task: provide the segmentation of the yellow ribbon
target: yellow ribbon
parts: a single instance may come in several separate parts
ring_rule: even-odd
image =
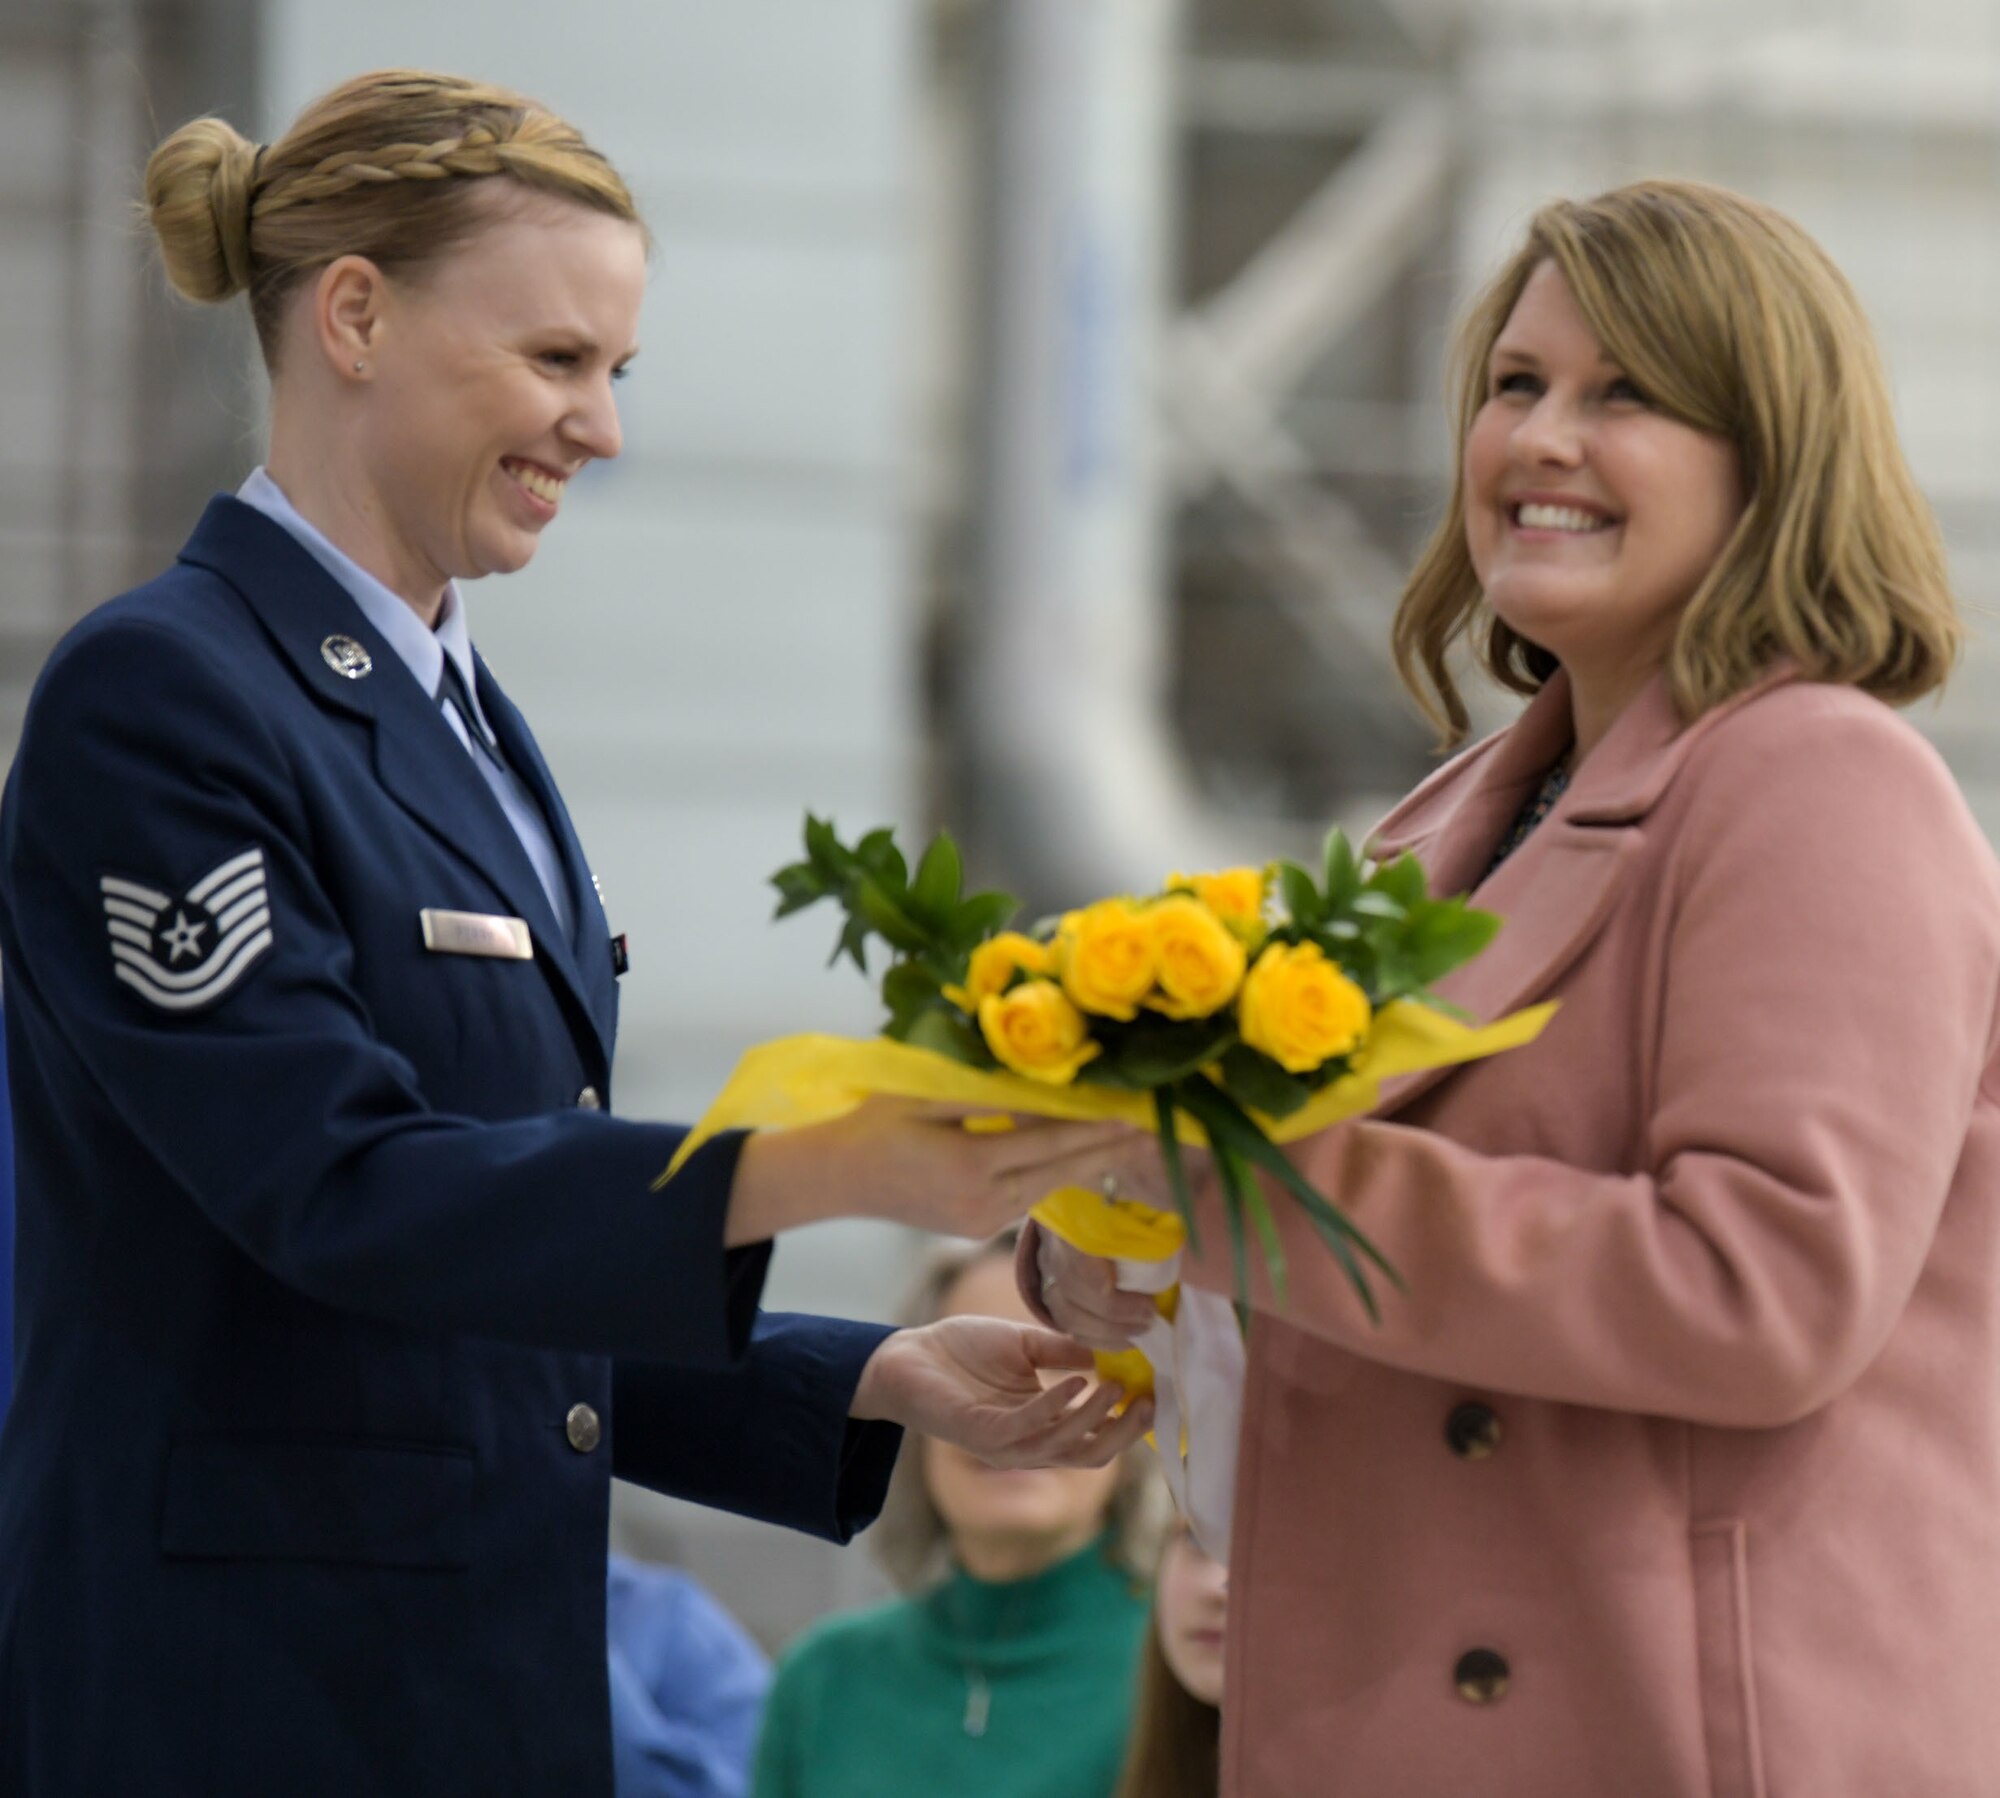
[[[888,1040],[797,1034],[749,1050],[654,1186],[663,1187],[695,1151],[721,1131],[739,1128],[791,1129],[842,1117],[875,1095],[972,1105],[990,1112],[1085,1120],[1117,1119],[1150,1131],[1157,1121],[1151,1095],[1084,1084],[1052,1086],[1006,1072],[974,1069],[930,1050]],[[1350,1071],[1283,1120],[1257,1119],[1275,1142],[1291,1142],[1374,1107],[1382,1080],[1485,1057],[1533,1041],[1556,1008],[1553,1002],[1531,1007],[1486,1026],[1468,1026],[1415,1001],[1394,1001],[1379,1011]],[[1189,1144],[1206,1144],[1199,1124],[1180,1113],[1176,1133]]]
[[[1118,1119],[1149,1130],[1158,1122],[1151,1095],[1084,1084],[1054,1086],[1002,1071],[979,1071],[935,1052],[880,1038],[858,1040],[824,1035],[797,1035],[749,1050],[654,1186],[664,1186],[696,1150],[720,1131],[736,1128],[795,1128],[843,1116],[876,1095],[980,1106],[993,1113],[1087,1120]],[[1479,1059],[1532,1042],[1557,1008],[1553,1001],[1525,1009],[1486,1026],[1469,1026],[1419,1002],[1395,1001],[1379,1010],[1349,1072],[1284,1119],[1257,1118],[1272,1141],[1292,1142],[1375,1107],[1383,1081],[1413,1072]],[[1186,1232],[1179,1216],[1074,1186],[1047,1195],[1030,1215],[1084,1253],[1112,1259],[1163,1261],[1182,1248]],[[1154,1391],[1153,1368],[1135,1348],[1095,1356],[1100,1376],[1123,1384],[1130,1400]],[[1205,1145],[1205,1132],[1184,1113],[1176,1114],[1176,1133],[1185,1143]],[[1178,1285],[1154,1297],[1161,1314],[1172,1322],[1178,1307]],[[1006,1115],[968,1117],[967,1129],[1010,1128]]]

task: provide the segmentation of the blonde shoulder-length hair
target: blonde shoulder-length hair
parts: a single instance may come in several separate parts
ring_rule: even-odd
[[[1674,702],[1687,721],[1753,684],[1774,660],[1790,659],[1808,679],[1852,685],[1902,705],[1943,684],[1962,636],[1937,526],[1901,452],[1882,363],[1860,304],[1843,275],[1803,228],[1770,207],[1712,185],[1655,179],[1581,201],[1554,201],[1535,214],[1523,245],[1476,299],[1460,333],[1453,360],[1457,464],[1449,507],[1408,582],[1393,627],[1394,654],[1403,680],[1451,745],[1463,739],[1469,718],[1448,663],[1456,642],[1469,634],[1478,662],[1507,689],[1532,694],[1555,672],[1556,658],[1511,630],[1486,607],[1466,544],[1464,442],[1487,395],[1491,351],[1533,271],[1553,263],[1606,352],[1665,414],[1737,446],[1748,502],[1738,526],[1682,614],[1665,666]]]
[[[866,1537],[873,1555],[900,1591],[908,1595],[926,1590],[946,1577],[951,1567],[949,1531],[932,1498],[918,1443],[912,1441],[898,1457],[880,1515]],[[1172,1515],[1170,1501],[1146,1450],[1126,1455],[1105,1516],[1109,1555],[1138,1582],[1151,1581]],[[946,1245],[933,1251],[921,1269],[897,1322],[917,1328],[937,1320],[953,1287],[969,1269],[989,1259],[1013,1257],[1019,1232],[1011,1229],[983,1243]]]

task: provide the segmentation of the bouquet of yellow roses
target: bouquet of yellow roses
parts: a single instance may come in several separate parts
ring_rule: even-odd
[[[1500,921],[1457,898],[1432,899],[1414,856],[1370,867],[1337,829],[1328,839],[1319,876],[1295,863],[1169,878],[1158,894],[1102,899],[1026,933],[1005,928],[1019,907],[1004,893],[963,894],[961,856],[949,835],[935,837],[912,874],[890,831],[877,829],[849,848],[828,822],[808,817],[804,858],[776,874],[780,918],[831,898],[847,912],[835,959],[846,953],[865,971],[868,939],[879,936],[892,953],[881,987],[890,1013],[883,1034],[983,1070],[1005,1070],[1046,1086],[1148,1096],[1183,1230],[1200,1248],[1179,1149],[1182,1136],[1207,1142],[1220,1175],[1240,1312],[1247,1320],[1249,1234],[1258,1236],[1278,1303],[1285,1302],[1285,1265],[1256,1168],[1272,1174],[1302,1206],[1372,1317],[1378,1313],[1368,1267],[1396,1282],[1395,1271],[1341,1210],[1308,1184],[1273,1140],[1269,1126],[1297,1115],[1349,1075],[1385,1007],[1427,999],[1430,984],[1486,947]]]
[[[1302,1207],[1372,1317],[1379,1315],[1369,1269],[1400,1285],[1396,1273],[1350,1219],[1303,1178],[1279,1145],[1371,1108],[1384,1078],[1492,1054],[1533,1039],[1554,1007],[1540,1006],[1479,1028],[1433,1000],[1429,985],[1485,948],[1499,921],[1457,899],[1433,899],[1414,857],[1372,866],[1334,831],[1317,873],[1294,863],[1170,878],[1157,894],[1104,899],[1024,932],[1009,929],[1019,906],[1005,893],[964,893],[961,855],[948,835],[935,838],[912,870],[888,829],[844,844],[830,822],[807,818],[804,858],[775,874],[780,918],[831,899],[846,914],[833,959],[849,956],[865,973],[872,938],[888,945],[883,1036],[871,1042],[813,1036],[787,1038],[750,1050],[661,1181],[720,1128],[799,1126],[839,1115],[875,1093],[968,1103],[1004,1113],[1120,1119],[1156,1129],[1178,1215],[1073,1186],[1045,1196],[1032,1215],[1078,1248],[1116,1261],[1121,1286],[1154,1294],[1157,1319],[1130,1352],[1097,1357],[1102,1373],[1156,1399],[1155,1438],[1174,1498],[1211,1554],[1226,1555],[1248,1315],[1250,1237],[1258,1238],[1278,1303],[1285,1303],[1285,1262],[1258,1170],[1268,1173]],[[1207,1144],[1217,1166],[1234,1267],[1235,1306],[1178,1284],[1183,1245],[1201,1249],[1182,1159],[1182,1143]]]

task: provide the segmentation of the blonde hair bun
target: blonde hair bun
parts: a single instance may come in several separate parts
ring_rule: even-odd
[[[277,369],[287,303],[307,280],[343,256],[354,255],[401,275],[433,265],[493,223],[499,214],[479,198],[489,179],[598,211],[644,229],[630,192],[613,167],[573,127],[525,95],[446,74],[390,68],[355,77],[312,102],[285,132],[260,150],[217,117],[200,118],[172,133],[151,156],[145,175],[146,208],[173,288],[198,303],[222,301],[245,289],[266,366]]]
[[[147,215],[160,245],[167,277],[177,291],[196,302],[224,302],[250,285],[250,214],[257,147],[220,118],[204,117],[182,126],[161,143],[148,161],[144,182]]]

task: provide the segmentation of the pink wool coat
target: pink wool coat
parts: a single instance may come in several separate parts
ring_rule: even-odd
[[[1307,1176],[1348,1208],[1408,1279],[1372,1328],[1318,1240],[1280,1199],[1293,1290],[1288,1314],[1254,1319],[1232,1558],[1223,1790],[1233,1798],[1986,1798],[2000,1793],[2000,1081],[1995,1072],[2000,873],[1943,764],[1911,727],[1858,691],[1779,679],[1681,729],[1660,683],[1628,706],[1541,828],[1482,885],[1492,851],[1569,736],[1561,676],[1512,727],[1445,766],[1383,823],[1376,849],[1419,853],[1438,891],[1468,890],[1507,920],[1497,944],[1440,990],[1482,1018],[1550,997],[1562,1008],[1537,1044],[1490,1061],[1405,1081],[1377,1114],[1294,1146]],[[1197,1283],[1227,1290],[1222,1224],[1210,1218]]]

